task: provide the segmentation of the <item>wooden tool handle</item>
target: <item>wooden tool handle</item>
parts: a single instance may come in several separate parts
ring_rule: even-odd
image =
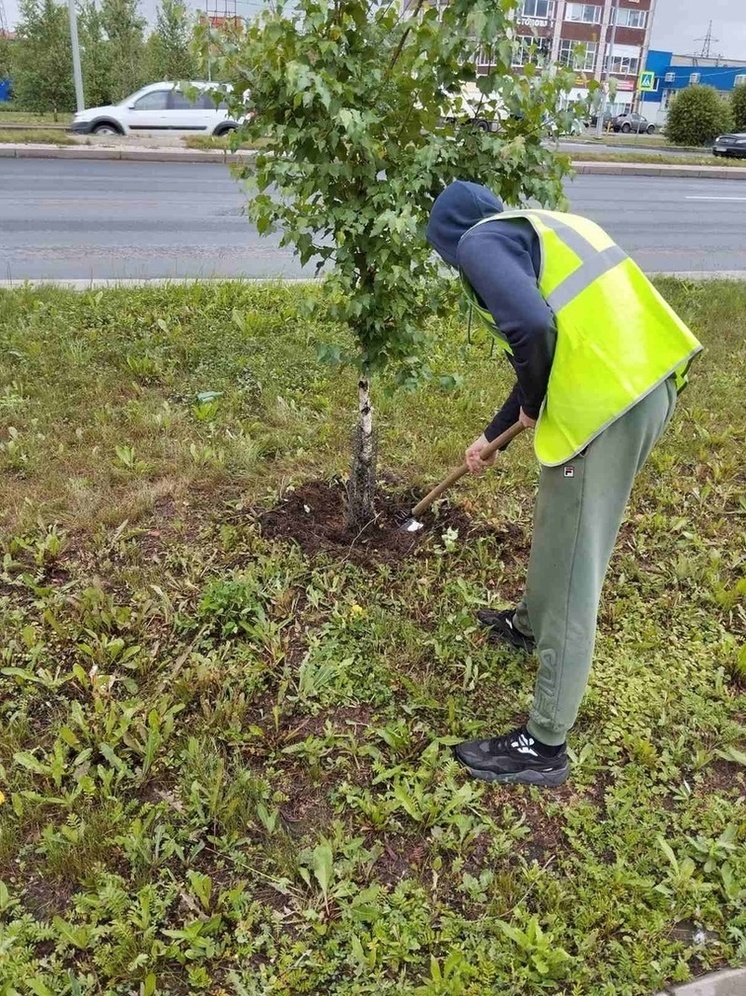
[[[416,518],[423,512],[443,493],[453,484],[466,474],[469,470],[468,464],[464,463],[455,469],[439,484],[428,493],[412,510],[411,515]],[[482,460],[488,458],[498,450],[524,431],[525,427],[522,423],[516,422],[495,439],[484,447],[480,454]]]

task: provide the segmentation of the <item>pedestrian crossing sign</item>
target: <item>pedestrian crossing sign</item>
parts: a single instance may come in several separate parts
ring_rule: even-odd
[[[656,91],[656,83],[654,71],[644,71],[640,74],[639,81],[639,90],[645,92]]]

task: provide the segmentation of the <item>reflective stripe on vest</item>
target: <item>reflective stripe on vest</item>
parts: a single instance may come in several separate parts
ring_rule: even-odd
[[[530,222],[538,236],[542,254],[538,288],[555,316],[557,340],[547,392],[534,437],[537,458],[546,466],[560,465],[585,448],[594,437],[670,376],[675,376],[678,391],[686,384],[686,371],[702,346],[630,258],[603,229],[587,219],[565,213],[529,210],[505,212],[482,220],[469,231],[485,223],[497,221],[507,224],[519,218]],[[465,288],[477,312],[494,333],[500,346],[510,353],[511,348],[462,275]]]

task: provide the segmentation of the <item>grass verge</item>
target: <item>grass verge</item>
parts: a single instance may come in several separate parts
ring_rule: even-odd
[[[7,144],[38,144],[71,145],[77,144],[73,137],[60,131],[38,129],[20,130],[4,130],[0,129],[0,143]]]
[[[303,553],[264,534],[260,514],[305,480],[344,474],[355,396],[355,376],[315,363],[316,346],[342,337],[320,311],[312,321],[298,311],[299,287],[217,284],[75,294],[49,289],[0,292],[0,946],[0,989],[39,994],[420,994],[424,996],[642,996],[715,966],[746,959],[744,548],[743,396],[746,361],[746,284],[660,282],[659,287],[707,346],[671,427],[639,478],[606,585],[593,678],[572,740],[574,779],[553,794],[468,782],[450,757],[452,739],[503,729],[525,712],[534,665],[487,643],[472,619],[479,604],[510,604],[522,590],[537,470],[527,440],[515,442],[493,474],[462,484],[453,499],[481,530],[471,537],[434,525],[414,554],[396,563]],[[429,361],[438,377],[420,392],[393,394],[376,384],[381,470],[422,487],[444,475],[510,387],[506,370],[483,342],[469,348],[460,318],[437,324]]]
[[[626,148],[638,146],[645,147],[658,147],[664,150],[677,149],[681,151],[688,151],[694,153],[702,153],[709,151],[709,147],[698,147],[679,145],[668,142],[664,135],[657,133],[651,135],[645,134],[640,135],[609,132],[605,133],[600,139],[596,137],[595,132],[591,132],[578,136],[561,139],[566,142],[579,141],[585,143],[598,143],[608,147],[615,146]]]
[[[197,150],[210,151],[214,150],[231,151],[231,142],[230,137],[218,137],[207,135],[189,135],[184,137],[183,144],[186,148]],[[249,149],[262,148],[266,143],[261,139],[251,143],[248,142],[240,144],[239,149]]]
[[[644,163],[643,164],[680,166],[685,165],[710,166],[735,166],[746,167],[746,159],[739,159],[727,157],[717,157],[711,154],[707,155],[678,155],[674,156],[663,153],[638,153],[633,156],[624,153],[602,152],[581,152],[575,153],[569,152],[572,161],[593,162]]]
[[[12,124],[45,125],[55,124],[68,125],[72,120],[72,115],[67,113],[61,113],[56,116],[53,114],[36,114],[12,109],[6,104],[0,103],[0,128],[4,124]]]

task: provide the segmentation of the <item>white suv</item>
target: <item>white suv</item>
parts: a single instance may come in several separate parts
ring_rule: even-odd
[[[121,103],[93,108],[75,114],[70,131],[81,134],[127,135],[192,133],[197,134],[224,135],[238,127],[239,122],[229,117],[226,104],[212,90],[219,86],[199,81],[182,84],[163,82],[148,85],[126,98]],[[229,88],[222,86],[223,92]]]

